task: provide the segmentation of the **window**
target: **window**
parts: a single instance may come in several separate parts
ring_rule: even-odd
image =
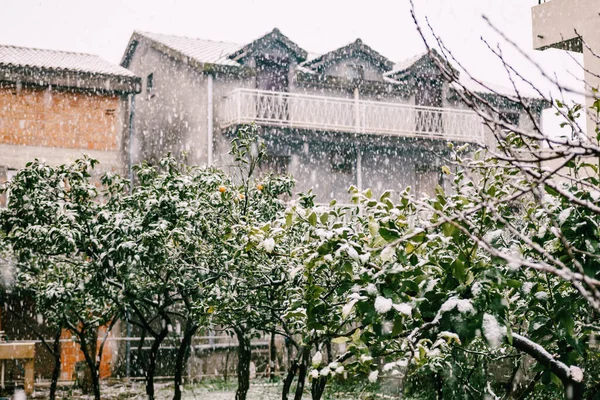
[[[520,116],[519,112],[515,111],[510,111],[508,112],[503,112],[502,115],[508,123],[512,124],[510,125],[518,126],[520,121]]]
[[[349,174],[353,172],[354,156],[352,150],[348,149],[336,149],[330,152],[330,160],[331,168],[332,172],[338,173]]]
[[[153,82],[153,73],[151,73],[147,76],[146,87],[146,93],[148,94],[152,94],[154,85]]]
[[[290,156],[282,155],[266,155],[262,160],[260,164],[259,169],[264,172],[272,172],[278,174],[288,174],[288,166],[290,162]]]

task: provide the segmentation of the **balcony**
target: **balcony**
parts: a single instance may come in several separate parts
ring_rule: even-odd
[[[237,89],[224,97],[220,113],[221,128],[227,128],[235,125],[255,123],[261,125],[285,128],[393,136],[483,143],[484,127],[479,116],[472,111],[444,108],[420,107],[403,104],[288,93],[245,89]]]

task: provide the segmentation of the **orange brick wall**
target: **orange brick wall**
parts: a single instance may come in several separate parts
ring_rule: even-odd
[[[63,341],[61,344],[61,380],[75,380],[75,364],[80,361],[84,361],[85,357],[81,351],[79,344],[74,341]],[[112,362],[113,346],[115,345],[111,339],[113,335],[110,331],[108,339],[103,349],[103,351],[100,366],[100,378],[102,379],[109,378],[112,373]],[[106,327],[102,326],[99,330],[98,335],[98,349],[106,333]],[[64,340],[69,340],[73,338],[72,332],[64,329],[60,338]]]
[[[112,151],[118,150],[120,131],[118,118],[119,97],[112,95],[101,95],[83,92],[64,91],[25,87],[0,87],[0,143],[19,145],[42,146]]]

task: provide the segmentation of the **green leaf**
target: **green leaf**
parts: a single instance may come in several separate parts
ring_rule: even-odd
[[[442,225],[442,230],[443,234],[447,237],[452,237],[454,234],[456,230],[456,227],[452,224],[448,222],[447,222]]]
[[[309,215],[308,219],[309,223],[314,227],[316,227],[317,223],[317,216],[315,212],[313,212]]]
[[[380,227],[378,232],[386,241],[390,242],[400,238],[400,234],[398,231],[389,229],[384,227]]]

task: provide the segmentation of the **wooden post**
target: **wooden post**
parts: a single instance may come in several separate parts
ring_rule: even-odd
[[[28,359],[25,363],[25,372],[24,385],[25,393],[30,396],[33,392],[34,386],[34,380],[35,376],[34,369],[34,359],[32,358],[33,359]]]

